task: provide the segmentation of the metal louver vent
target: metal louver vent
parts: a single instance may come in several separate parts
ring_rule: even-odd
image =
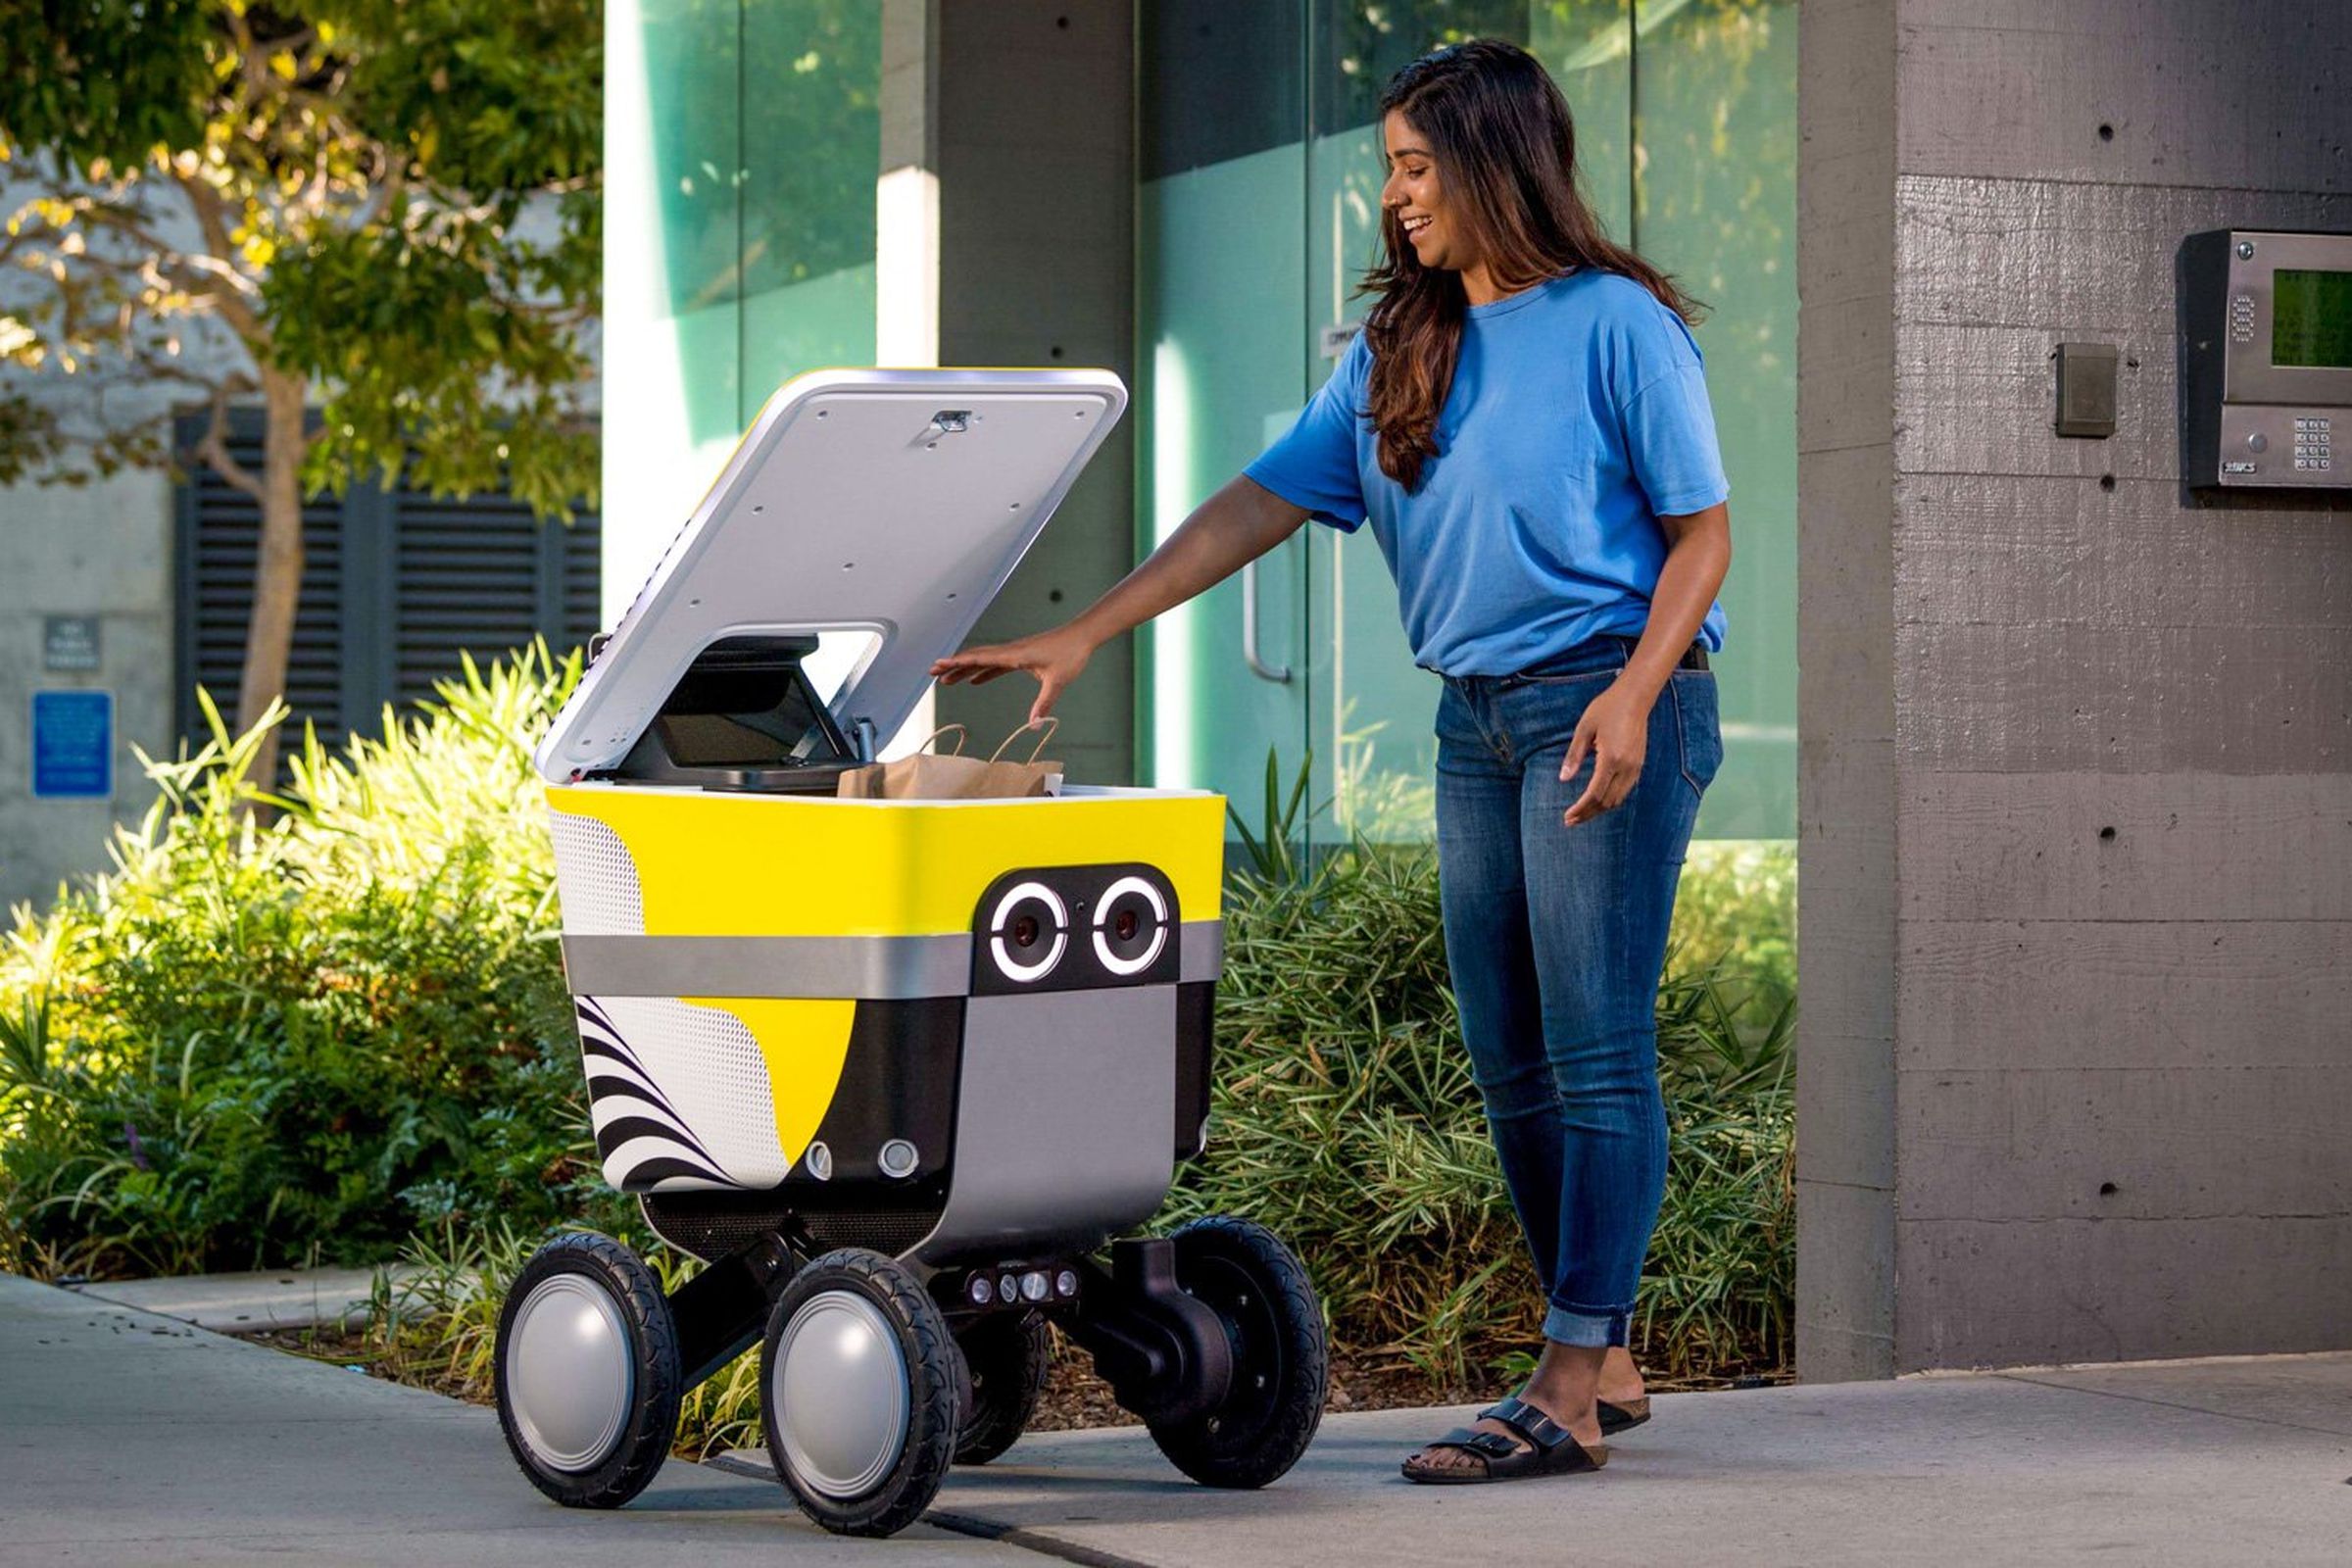
[[[304,508],[305,570],[286,694],[297,725],[309,719],[329,744],[378,729],[384,704],[403,706],[429,695],[434,681],[458,673],[464,651],[485,663],[543,635],[559,654],[584,644],[598,627],[601,531],[595,514],[579,514],[570,525],[537,522],[527,507],[503,494],[440,501],[416,490],[356,483],[345,497],[320,496]],[[259,526],[259,505],[197,462],[178,490],[178,725],[193,744],[205,735],[196,688],[207,688],[232,722],[249,622]],[[237,461],[258,472],[263,462],[261,417],[254,412],[233,419],[229,447]],[[183,451],[202,435],[203,419],[182,418],[177,435]]]

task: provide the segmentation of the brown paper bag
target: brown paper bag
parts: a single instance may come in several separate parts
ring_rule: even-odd
[[[1007,799],[1043,796],[1052,792],[1063,770],[1059,762],[1038,759],[1058,722],[1049,716],[1028,760],[1004,760],[1004,753],[1030,725],[1014,730],[988,760],[961,756],[962,725],[947,725],[926,740],[922,749],[909,756],[842,773],[838,788],[839,798],[904,800]],[[956,750],[946,755],[930,750],[943,733],[956,731]]]

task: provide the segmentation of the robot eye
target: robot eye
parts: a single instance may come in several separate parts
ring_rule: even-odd
[[[1027,881],[1010,888],[999,901],[989,919],[991,956],[999,972],[1017,983],[1033,984],[1045,978],[1056,966],[1068,946],[1069,912],[1061,898],[1042,882]]]
[[[1096,906],[1093,938],[1096,955],[1105,969],[1115,976],[1130,977],[1142,973],[1157,959],[1168,942],[1169,913],[1164,897],[1154,885],[1141,876],[1129,875],[1111,884]]]

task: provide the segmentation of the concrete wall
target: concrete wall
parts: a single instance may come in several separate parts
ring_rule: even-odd
[[[1806,0],[1802,17],[1800,299],[1800,819],[1806,1007],[1800,1049],[1799,1370],[1808,1378],[1875,1376],[1927,1367],[2352,1347],[2352,505],[2278,499],[2194,506],[2179,485],[2172,262],[2180,237],[2212,226],[2352,229],[2352,33],[2337,7],[2191,0]],[[2050,351],[2062,339],[2114,343],[2125,357],[2118,434],[2101,442],[2053,436]]]
[[[46,905],[59,883],[107,866],[106,847],[116,818],[141,810],[154,794],[131,752],[133,745],[169,757],[174,745],[172,493],[166,475],[128,472],[79,489],[20,484],[0,490],[0,909],[26,900]],[[115,694],[114,798],[110,801],[36,799],[31,796],[30,713],[33,691],[104,689]],[[102,668],[90,673],[48,672],[43,667],[43,621],[52,614],[100,617]]]
[[[1126,7],[1039,0],[895,0],[885,34],[884,164],[922,156],[938,173],[938,351],[940,365],[1109,368],[1134,386],[1133,23]],[[1048,628],[1082,609],[1134,565],[1134,411],[1093,461],[1023,564],[976,626],[975,640],[998,641]],[[1062,725],[1051,749],[1084,782],[1132,782],[1134,775],[1135,670],[1131,636],[1104,647],[1055,709]],[[1037,687],[1026,675],[938,693],[938,720],[966,722],[988,744],[1024,721]],[[929,32],[927,86],[907,77],[908,24],[918,18]],[[913,115],[931,116],[928,138],[914,134]]]

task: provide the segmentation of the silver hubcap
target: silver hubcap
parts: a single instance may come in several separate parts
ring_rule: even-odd
[[[872,1493],[897,1463],[905,1444],[910,1411],[909,1373],[895,1331],[876,1304],[850,1291],[830,1291],[814,1296],[798,1309],[779,1338],[775,1364],[767,1370],[779,1429],[771,1436],[796,1480],[831,1499],[849,1501]]]
[[[611,1295],[580,1275],[554,1275],[533,1288],[519,1306],[509,1343],[505,1396],[520,1436],[534,1456],[553,1470],[569,1473],[591,1470],[618,1446],[634,1394],[634,1367],[627,1328]]]

